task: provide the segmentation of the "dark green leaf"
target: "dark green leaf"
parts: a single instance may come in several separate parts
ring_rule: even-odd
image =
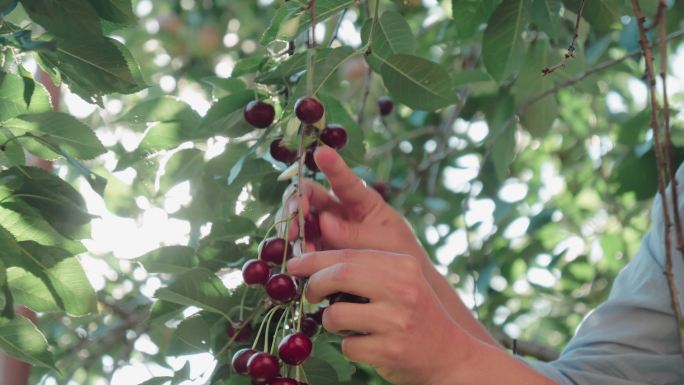
[[[174,356],[209,352],[210,332],[210,326],[200,314],[184,319],[178,326],[174,333],[169,347],[166,352],[166,354]]]
[[[383,64],[389,57],[395,54],[413,54],[416,49],[416,41],[411,29],[404,16],[395,11],[385,11],[377,22],[373,31],[373,36],[371,40],[371,54],[365,56],[369,64],[375,72],[380,72]],[[361,33],[364,43],[368,42],[372,27],[373,20],[369,19],[364,25]]]
[[[340,47],[332,50],[329,55],[321,60],[314,60],[314,73],[312,95],[317,95],[325,84],[346,61],[358,54],[357,51],[349,47]],[[308,95],[307,82],[303,80],[298,83],[294,93],[295,95],[293,99]]]
[[[201,121],[199,131],[208,136],[219,135],[223,135],[231,137],[239,137],[253,130],[253,128],[244,120],[243,107],[255,98],[253,91],[241,91],[224,97],[215,102]]]
[[[455,26],[458,32],[458,36],[465,39],[472,37],[477,32],[481,25],[485,24],[496,7],[498,0],[452,0],[452,10]]]
[[[498,6],[490,18],[482,43],[482,51],[483,61],[488,72],[498,81],[502,81],[516,74],[522,63],[525,52],[525,43],[522,35],[529,21],[530,4],[529,0],[505,0]]]
[[[250,220],[246,218],[238,216],[234,216],[221,221],[213,223],[211,232],[209,236],[213,241],[234,241],[247,235],[253,235],[256,231],[256,225]]]
[[[102,35],[102,30],[97,12],[87,0],[21,0],[22,5],[32,20],[44,27],[47,31],[58,37],[68,39],[73,39],[81,41],[88,39],[99,39]]]
[[[237,77],[256,72],[261,66],[264,61],[263,57],[259,55],[255,55],[244,58],[236,63],[231,74],[232,77]]]
[[[194,249],[186,246],[166,246],[147,253],[137,258],[137,261],[142,264],[149,273],[160,273],[179,274],[187,271],[197,266],[197,260]]]
[[[230,297],[230,293],[218,277],[208,270],[199,268],[188,271],[178,276],[172,284],[165,288],[160,289],[155,293],[155,297],[170,302],[186,306],[195,306],[205,310],[223,315],[227,317],[230,310],[230,304],[225,301]]]
[[[561,6],[561,0],[533,0],[531,11],[531,19],[534,24],[548,35],[551,39],[555,40],[560,37],[561,25],[561,18],[559,14]]]
[[[137,19],[134,13],[131,0],[88,0],[90,4],[94,7],[97,13],[101,18],[115,23],[132,25],[136,23]]]
[[[430,111],[439,109],[454,103],[456,98],[451,86],[449,77],[444,67],[420,57],[402,54],[398,54],[388,58],[382,68],[382,77],[387,88],[394,99],[414,109]]]

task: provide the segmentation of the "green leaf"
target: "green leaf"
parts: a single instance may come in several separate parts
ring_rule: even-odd
[[[314,74],[312,95],[317,95],[328,80],[330,80],[336,71],[348,60],[354,56],[358,55],[357,51],[349,47],[340,47],[332,50],[329,55],[321,60],[314,60]],[[295,90],[293,100],[308,94],[307,89],[307,82],[303,80],[298,83],[298,84]]]
[[[24,251],[26,260],[21,268],[11,268],[8,273],[9,283],[17,302],[37,311],[54,311],[53,304],[68,314],[74,316],[83,316],[97,312],[97,302],[95,293],[88,280],[78,260],[67,252],[59,248],[42,246],[34,242],[19,242]],[[48,300],[51,296],[53,301]]]
[[[167,161],[164,173],[160,179],[160,185],[159,189],[160,193],[164,193],[178,183],[195,178],[199,176],[205,164],[204,159],[204,152],[196,149],[184,149],[177,152]]]
[[[197,314],[184,320],[179,324],[172,337],[171,342],[166,352],[169,355],[176,356],[206,352],[210,352],[210,326],[201,315]]]
[[[142,264],[148,273],[161,273],[178,274],[186,272],[197,266],[197,260],[194,249],[186,246],[165,246],[147,253],[137,258],[136,261]]]
[[[394,99],[414,109],[430,111],[439,109],[454,103],[456,99],[451,86],[448,74],[442,66],[417,56],[400,54],[389,57],[383,66],[381,72],[385,85]]]
[[[6,143],[4,151],[0,151],[0,165],[3,165],[7,167],[22,165],[26,163],[25,155],[23,147],[20,144],[18,140],[7,141],[15,136],[5,130],[0,129],[0,143]]]
[[[91,219],[91,215],[87,213],[84,199],[72,186],[55,175],[42,169],[34,167],[22,167],[21,169],[13,168],[0,173],[0,186],[4,183],[13,183],[17,186],[13,188],[14,194],[37,210],[54,228],[69,237],[86,236],[90,234],[83,233]]]
[[[486,23],[498,3],[498,0],[452,0],[452,10],[454,22],[459,37],[466,39],[472,37],[484,23]]]
[[[300,9],[301,5],[295,2],[286,2],[278,8],[268,28],[264,32],[261,39],[261,45],[267,45],[279,37],[292,38],[296,32],[291,30],[294,28],[298,28],[296,23],[294,26],[288,26],[289,31],[282,31],[285,22],[293,17]]]
[[[24,317],[19,315],[12,319],[0,318],[0,348],[11,356],[34,365],[50,368],[57,370],[52,355],[49,351],[47,342],[44,336],[36,327],[33,323]]]
[[[205,135],[209,136],[218,135],[224,135],[230,137],[239,137],[253,130],[253,129],[244,119],[243,107],[255,98],[253,91],[236,92],[230,95],[223,97],[214,103],[200,123],[199,131]]]
[[[166,96],[147,99],[136,104],[122,116],[116,120],[120,122],[141,123],[160,122],[167,121],[186,120],[190,121],[199,120],[199,116],[188,104],[173,97]]]
[[[234,241],[247,235],[251,235],[255,234],[257,229],[255,224],[249,219],[239,216],[233,216],[221,221],[217,221],[212,224],[212,229],[209,237],[215,241]]]
[[[155,294],[156,298],[170,302],[186,306],[195,306],[205,310],[223,315],[227,317],[230,310],[226,299],[230,297],[230,293],[218,277],[208,270],[199,268],[188,271],[178,276],[172,284],[165,288],[159,289]]]
[[[345,382],[351,380],[352,375],[355,371],[355,367],[346,359],[339,349],[324,340],[324,338],[318,338],[314,343],[313,356],[328,363],[335,371],[337,375],[337,379],[341,382]]]
[[[603,0],[601,1],[586,1],[585,8],[583,14],[583,18],[587,20],[593,29],[600,33],[607,33],[621,28],[620,18],[623,14],[623,5],[629,2],[618,0]],[[580,0],[563,0],[564,6],[576,14],[578,12]],[[647,6],[652,2],[646,1],[639,1]],[[633,12],[630,5],[627,12]]]
[[[87,0],[21,0],[22,5],[32,20],[44,27],[47,31],[58,37],[66,39],[72,39],[82,41],[88,39],[99,39],[102,35],[102,30],[97,12]]]
[[[404,16],[395,11],[385,11],[376,23],[371,40],[371,54],[365,56],[368,63],[375,72],[380,72],[383,64],[390,56],[401,53],[408,54],[413,54],[416,49],[416,41],[412,31]],[[364,43],[367,43],[369,39],[373,21],[369,19],[362,28],[361,35]]]
[[[8,289],[7,282],[7,273],[5,263],[0,259],[0,314],[4,313],[6,305],[8,304],[7,296],[6,293]]]
[[[139,384],[137,385],[164,385],[170,382],[173,378],[174,377],[154,377],[150,379]]]
[[[522,63],[525,51],[525,43],[522,35],[529,21],[530,0],[505,0],[495,10],[490,19],[482,43],[482,53],[484,65],[493,78],[498,81],[502,81],[516,74]]]
[[[29,109],[34,92],[36,88],[36,83],[33,78],[33,77],[22,65],[18,65],[18,70],[22,78],[24,85],[23,99],[27,109]]]
[[[251,74],[259,70],[259,69],[265,60],[262,56],[258,55],[254,55],[242,59],[238,61],[235,65],[231,74],[232,77],[237,77],[242,76],[247,74]]]
[[[267,45],[276,39],[289,40],[308,27],[311,21],[311,12],[308,6],[308,0],[295,0],[285,3],[278,9],[268,28],[264,33],[261,40],[261,45]],[[316,0],[315,7],[316,23],[324,22],[329,17],[339,14],[342,10],[355,4],[356,0]]]
[[[18,3],[18,0],[0,0],[0,15],[7,15],[14,10]]]
[[[152,306],[150,312],[150,316],[147,322],[153,325],[162,324],[170,320],[174,319],[178,317],[182,317],[182,312],[186,307],[181,305],[160,300],[156,300]]]
[[[560,37],[561,29],[561,18],[559,14],[561,6],[561,0],[533,0],[531,11],[531,19],[534,24],[548,35],[551,39],[555,40]]]
[[[123,24],[132,25],[137,22],[137,18],[134,13],[131,0],[88,0],[89,2],[95,9],[100,18],[116,23]]]
[[[47,92],[42,85],[37,85],[31,94],[30,104],[26,102],[27,86],[21,77],[11,74],[0,72],[0,123],[25,113],[37,113],[49,111],[52,109]]]
[[[54,159],[61,154],[59,150],[54,151],[58,147],[70,155],[79,159],[90,160],[106,152],[106,150],[93,131],[87,126],[69,114],[58,112],[46,112],[37,114],[23,115],[5,122],[4,126],[12,131],[15,136],[30,134],[27,138],[21,140],[25,147],[36,156],[47,159]]]
[[[518,108],[524,108],[523,114],[520,116],[522,125],[535,137],[542,138],[546,136],[559,113],[557,100],[555,95],[550,95],[529,106],[526,104],[533,98],[554,86],[554,82],[550,76],[542,76],[540,69],[556,64],[547,39],[537,39],[528,50],[525,63],[515,84],[516,103]]]
[[[345,147],[340,153],[345,160],[351,165],[364,164],[366,155],[365,136],[364,132],[357,123],[350,115],[348,111],[338,98],[331,95],[321,94],[318,96],[325,107],[326,119],[328,122],[342,125],[347,130],[349,141]]]
[[[500,133],[493,146],[491,155],[494,163],[497,178],[501,181],[507,177],[509,173],[509,167],[515,156],[516,140],[515,132],[516,130],[515,123],[511,121],[511,123],[503,126]]]
[[[102,104],[102,96],[113,93],[130,94],[143,89],[146,85],[141,81],[137,64],[131,62],[130,54],[122,51],[120,43],[110,37],[97,40],[59,40],[57,52],[53,53],[40,52],[40,57],[46,65],[58,68],[62,78],[71,88],[76,93],[88,102]]]

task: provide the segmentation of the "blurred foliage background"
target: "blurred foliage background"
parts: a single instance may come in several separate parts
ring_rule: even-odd
[[[353,141],[342,153],[368,183],[387,191],[387,200],[407,217],[435,262],[486,326],[493,330],[559,350],[569,341],[583,316],[607,297],[613,278],[632,257],[649,225],[648,206],[656,191],[656,170],[641,56],[637,54],[639,36],[629,0],[588,1],[580,26],[576,54],[563,69],[542,77],[541,69],[559,62],[572,39],[579,0],[380,0],[381,22],[395,30],[385,39],[397,45],[369,56],[358,53],[369,32],[362,32],[376,1],[319,0],[319,6],[330,11],[317,27],[318,44],[357,53],[321,70],[331,76],[320,84],[320,96],[331,118],[346,126]],[[39,312],[39,323],[63,377],[48,368],[34,367],[32,384],[131,384],[130,379],[155,383],[207,383],[212,376],[214,383],[241,383],[222,371],[230,352],[216,354],[225,341],[225,320],[174,298],[174,285],[185,282],[218,279],[224,286],[225,304],[235,304],[241,262],[254,256],[287,185],[275,181],[283,166],[268,156],[268,143],[281,131],[287,133],[289,94],[294,94],[302,69],[287,67],[287,40],[304,47],[306,22],[282,10],[305,2],[206,0],[134,0],[132,7],[138,23],[125,29],[104,27],[105,33],[123,44],[137,61],[147,88],[102,97],[99,108],[72,84],[62,86],[64,109],[93,129],[106,151],[85,164],[108,181],[102,200],[69,160],[55,155],[57,175],[77,186],[93,219],[79,259],[95,291],[99,312],[75,318],[26,300],[25,304]],[[395,53],[408,53],[434,62],[450,97],[444,107],[437,98],[421,102],[389,85],[398,81],[382,71],[382,62]],[[681,158],[683,141],[681,113],[684,101],[684,50],[680,44],[684,22],[684,1],[668,1],[671,97],[676,151]],[[270,99],[284,115],[274,130],[254,132],[241,119],[242,107],[257,94]],[[45,29],[29,20],[23,3],[3,19],[39,34]],[[341,382],[380,383],[366,368],[351,375],[348,367],[334,367]],[[384,94],[395,99],[395,112],[381,119],[376,102]],[[13,52],[29,70],[44,58]],[[655,15],[655,1],[640,1],[649,17]]]

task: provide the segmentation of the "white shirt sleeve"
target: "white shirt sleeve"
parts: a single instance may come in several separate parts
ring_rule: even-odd
[[[549,363],[529,362],[534,368],[563,385],[684,385],[684,365],[668,288],[664,272],[665,256],[662,202],[658,196],[653,206],[651,231],[644,237],[640,250],[635,257],[620,273],[616,279],[608,299],[585,318],[578,329],[576,336],[572,339],[557,361]],[[673,236],[673,262],[680,303],[684,303],[684,258],[676,249],[676,242]],[[680,211],[684,220],[684,184],[680,183]],[[677,180],[684,181],[684,168],[680,168],[677,173]]]

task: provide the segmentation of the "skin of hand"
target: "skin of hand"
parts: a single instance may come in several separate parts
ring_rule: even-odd
[[[330,332],[341,334],[351,331],[364,334],[345,337],[341,350],[350,360],[371,365],[386,379],[398,385],[421,384],[430,385],[453,384],[455,363],[466,361],[467,346],[471,339],[446,312],[424,276],[418,260],[409,255],[372,250],[331,250],[306,254],[288,261],[288,271],[293,275],[310,278],[304,295],[310,303],[317,303],[337,292],[344,292],[369,298],[371,303],[365,304],[338,302],[328,307],[323,314],[323,326]]]
[[[320,146],[314,155],[315,161],[330,183],[332,191],[315,182],[307,180],[302,183],[302,206],[304,215],[308,215],[313,207],[319,214],[321,237],[318,250],[351,249],[371,249],[412,256],[418,261],[425,276],[446,310],[457,323],[475,337],[499,349],[503,349],[481,324],[474,318],[445,278],[435,269],[408,222],[401,215],[385,202],[378,192],[366,185],[345,163],[336,151],[326,146]],[[289,216],[295,213],[299,206],[298,198],[291,188],[284,196],[290,198],[284,205]],[[290,241],[297,239],[299,228],[296,216],[289,230]],[[314,245],[307,242],[306,251],[315,251]],[[278,213],[276,220],[282,219],[282,213]]]

